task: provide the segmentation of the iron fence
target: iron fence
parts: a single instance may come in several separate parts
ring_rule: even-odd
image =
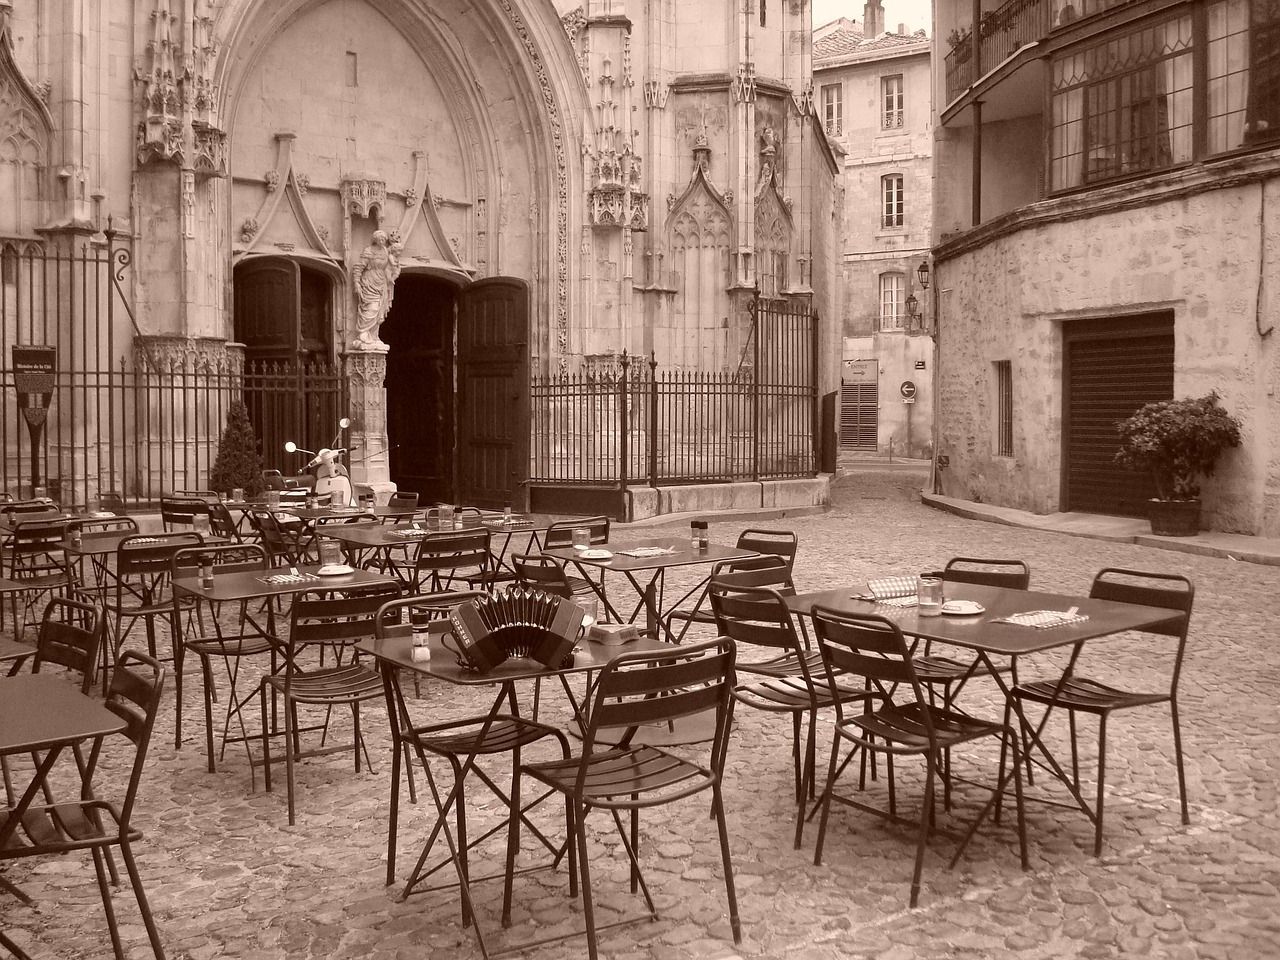
[[[756,311],[748,349],[736,370],[714,371],[659,370],[655,358],[639,362],[624,353],[612,371],[533,377],[531,389],[532,435],[531,482],[555,484],[665,485],[811,477],[817,473],[818,403],[816,381],[816,320],[809,311],[774,305]]]
[[[0,242],[0,488],[14,496],[29,496],[38,484],[65,506],[85,505],[92,497],[127,507],[149,502],[174,489],[206,489],[230,403],[242,399],[249,405],[266,466],[291,471],[302,463],[289,463],[282,446],[288,438],[311,450],[330,444],[337,420],[347,409],[346,381],[331,364],[245,363],[222,347],[208,352],[197,340],[173,338],[169,349],[139,337],[122,279],[131,259],[108,229],[104,243],[87,243],[72,251],[47,250],[42,243]],[[40,437],[34,448],[19,402],[12,365],[12,347],[34,345],[57,348],[53,390]]]

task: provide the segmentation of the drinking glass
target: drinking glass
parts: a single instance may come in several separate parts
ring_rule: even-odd
[[[453,506],[449,504],[441,503],[438,507],[437,513],[439,526],[443,529],[451,529],[453,526]]]
[[[342,492],[337,489],[331,491],[330,496],[330,502],[332,507],[339,507],[344,505]]]
[[[231,499],[236,502],[244,502],[245,498],[245,492],[244,488],[237,487],[232,490]]]
[[[574,527],[572,533],[572,544],[574,549],[585,550],[589,548],[591,539],[591,532],[589,527]]]
[[[918,615],[923,616],[940,616],[943,600],[942,578],[929,576],[921,576],[918,580]]]
[[[340,545],[337,541],[326,539],[320,539],[318,545],[319,558],[322,565],[339,565],[343,563]]]

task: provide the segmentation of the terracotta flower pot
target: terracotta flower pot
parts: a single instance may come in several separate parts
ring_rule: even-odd
[[[1148,513],[1153,535],[1178,537],[1196,535],[1200,528],[1201,501],[1197,499],[1193,500],[1170,500],[1150,499]]]

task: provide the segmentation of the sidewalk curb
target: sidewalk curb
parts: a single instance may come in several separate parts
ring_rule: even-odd
[[[1265,565],[1280,565],[1280,541],[1241,534],[1203,532],[1193,537],[1163,537],[1144,532],[1146,521],[1130,518],[1108,517],[1080,514],[1061,514],[1039,515],[1012,508],[970,502],[921,491],[921,501],[927,506],[970,519],[1116,543],[1127,543],[1176,552]],[[1116,527],[1114,531],[1105,531],[1104,526]],[[1124,532],[1124,527],[1133,527],[1132,532]]]

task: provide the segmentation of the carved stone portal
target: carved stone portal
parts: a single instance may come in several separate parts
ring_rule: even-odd
[[[350,436],[351,448],[348,459],[353,482],[369,484],[376,494],[384,494],[396,489],[389,479],[388,439],[386,429],[386,400],[385,387],[387,346],[376,348],[345,353],[344,358],[353,424]]]

